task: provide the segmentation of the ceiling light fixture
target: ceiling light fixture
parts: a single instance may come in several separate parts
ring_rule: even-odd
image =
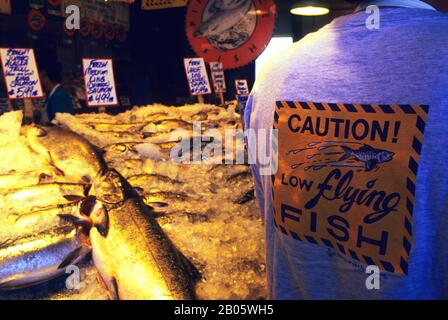
[[[310,16],[320,16],[328,14],[330,10],[326,4],[321,1],[301,1],[296,3],[291,7],[290,13],[295,15]]]

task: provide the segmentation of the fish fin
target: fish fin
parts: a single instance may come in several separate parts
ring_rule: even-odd
[[[43,172],[39,174],[39,184],[41,184],[51,182],[55,179],[54,178],[51,174],[48,174],[44,172]]]
[[[193,283],[200,281],[203,277],[199,270],[196,267],[183,253],[176,248],[179,257],[181,262],[191,279]]]
[[[115,277],[112,277],[110,283],[111,283],[110,288],[107,284],[107,283],[101,275],[100,272],[97,271],[97,279],[100,285],[106,290],[110,300],[119,300],[118,289],[118,284]]]
[[[80,201],[85,198],[84,197],[76,195],[65,195],[62,197],[71,202],[76,202]]]
[[[56,176],[65,176],[65,172],[61,169],[56,166],[52,158],[51,159],[51,155],[48,151],[49,162],[52,167],[54,167],[55,172]]]
[[[90,219],[80,214],[73,213],[73,214],[68,213],[66,214],[58,214],[59,217],[63,220],[71,223],[75,226],[78,226],[83,227],[87,229],[91,229],[92,223]]]
[[[250,190],[246,192],[239,198],[235,201],[238,204],[244,204],[250,201],[255,199],[255,189],[250,189]]]
[[[102,149],[97,146],[93,145],[92,146],[93,150],[99,154],[97,155],[99,155],[103,156],[106,152]]]
[[[102,237],[107,237],[109,229],[109,216],[106,207],[102,203],[98,201],[93,197],[88,197],[81,203],[81,214],[89,217],[89,219],[93,225],[97,230]]]
[[[40,284],[45,283],[61,276],[65,273],[65,270],[58,270],[46,277],[33,277],[25,279],[15,279],[0,283],[0,291],[7,291],[23,289],[35,286]]]
[[[113,300],[120,300],[118,288],[118,283],[115,277],[112,277],[111,281],[112,289],[111,287],[112,292],[111,292]]]
[[[344,161],[351,157],[353,152],[354,151],[350,148],[346,146],[341,146],[341,147],[345,153],[338,161]]]
[[[71,252],[61,263],[58,267],[58,269],[63,269],[70,265],[74,264],[74,263],[78,262],[79,259],[86,255],[89,250],[90,252],[90,250],[82,246],[79,247]]]
[[[363,151],[368,151],[375,150],[374,148],[369,145],[365,144],[358,150]]]
[[[149,202],[148,201],[147,206],[154,208],[161,208],[168,207],[169,205],[168,203],[159,201],[154,201],[156,202]]]
[[[364,171],[368,172],[372,171],[377,165],[378,163],[378,161],[374,159],[372,159],[366,162],[366,170]]]

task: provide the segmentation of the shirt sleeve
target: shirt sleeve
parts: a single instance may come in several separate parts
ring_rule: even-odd
[[[256,196],[259,206],[260,212],[260,216],[264,222],[264,203],[265,205],[263,188],[258,166],[256,162],[256,154],[257,150],[256,146],[257,142],[257,139],[253,139],[247,138],[251,135],[249,133],[246,138],[247,147],[250,161],[251,169],[255,185],[255,192]],[[244,120],[246,133],[250,130],[254,131],[256,128],[251,127],[251,118],[253,111],[255,99],[255,94],[252,93],[249,97],[245,107]],[[253,134],[256,135],[256,133]]]

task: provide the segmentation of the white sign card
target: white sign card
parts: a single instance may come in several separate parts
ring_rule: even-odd
[[[90,106],[105,106],[118,105],[118,102],[114,77],[112,59],[82,59],[87,105]]]
[[[184,58],[184,64],[187,77],[191,94],[194,95],[199,95],[210,94],[211,90],[207,72],[205,64],[203,58]]]
[[[215,93],[225,93],[226,91],[226,87],[224,71],[223,66],[221,62],[211,62],[210,65],[211,75]]]
[[[43,97],[43,93],[33,49],[29,48],[0,48],[0,58],[9,99],[39,98]]]
[[[235,80],[235,84],[237,95],[248,95],[249,93],[249,89],[248,85],[247,80],[243,79],[241,80]]]

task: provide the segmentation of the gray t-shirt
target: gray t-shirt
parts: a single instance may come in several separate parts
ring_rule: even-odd
[[[257,195],[266,229],[269,296],[276,299],[448,299],[448,171],[446,167],[448,160],[448,15],[429,10],[404,8],[382,8],[380,12],[380,30],[369,30],[366,26],[367,13],[363,11],[336,19],[316,33],[310,34],[277,57],[267,65],[257,80],[246,107],[246,127],[257,129],[279,128],[278,157],[279,168],[274,177],[259,174],[259,166],[253,166]],[[366,288],[367,265],[377,265],[381,271],[379,290]]]

